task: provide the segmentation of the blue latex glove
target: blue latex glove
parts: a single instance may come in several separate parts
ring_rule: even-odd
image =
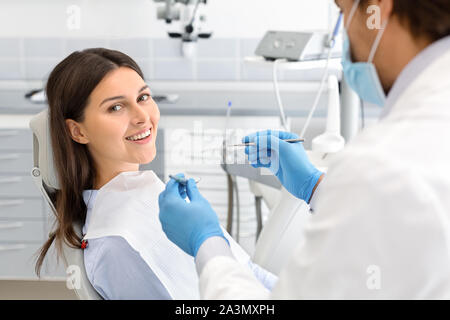
[[[284,187],[293,195],[309,203],[314,188],[323,173],[314,167],[311,163],[307,155],[301,142],[291,143],[286,142],[280,139],[298,139],[299,137],[293,133],[267,130],[248,135],[242,139],[242,143],[255,142],[257,146],[246,146],[245,151],[251,165],[256,168],[263,167],[269,168],[272,173],[276,176]]]
[[[169,239],[189,255],[195,257],[199,248],[204,241],[210,237],[215,236],[220,236],[227,240],[224,235],[219,223],[218,217],[207,200],[201,195],[193,179],[189,179],[185,186],[172,179],[167,184],[165,189],[159,196],[159,217],[163,230]],[[188,203],[184,198],[186,194],[190,202]],[[185,177],[178,174],[179,177]]]

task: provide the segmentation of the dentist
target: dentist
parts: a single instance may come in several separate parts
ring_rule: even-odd
[[[280,140],[297,136],[291,133],[261,132],[245,137],[244,141],[255,141],[257,146],[246,148],[250,163],[255,167],[268,166],[288,191],[309,204],[314,213],[305,229],[305,242],[296,248],[271,292],[258,282],[251,272],[234,259],[224,238],[216,215],[207,200],[199,193],[193,180],[189,180],[185,188],[172,179],[159,197],[160,215],[162,226],[169,239],[195,258],[200,280],[201,298],[209,299],[450,299],[450,19],[450,2],[446,0],[335,0],[345,17],[346,38],[343,61],[345,79],[363,100],[383,106],[383,113],[378,123],[367,129],[347,145],[330,166],[326,176],[310,163],[301,143],[290,144]],[[379,8],[380,29],[369,28],[372,8]],[[181,195],[185,190],[191,202],[185,201]]]

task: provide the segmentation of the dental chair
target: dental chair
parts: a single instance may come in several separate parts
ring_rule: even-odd
[[[248,165],[226,165],[227,174],[242,177],[249,179],[250,189],[255,197],[255,203],[257,222],[256,242],[254,251],[251,259],[260,266],[278,276],[283,267],[288,261],[294,248],[305,239],[303,229],[310,215],[308,205],[303,201],[292,196],[280,183],[277,178],[270,173],[268,169],[256,169]],[[261,206],[257,201],[264,201],[270,212],[264,224],[262,222],[262,217]],[[229,213],[233,214],[233,198],[229,204]]]
[[[34,116],[30,121],[30,125],[33,135],[33,160],[34,166],[31,172],[32,177],[37,187],[52,210],[56,211],[48,193],[59,189],[59,184],[55,175],[56,173],[53,161],[53,155],[49,127],[48,112],[46,108],[45,110]],[[76,283],[72,282],[71,286],[80,300],[98,300],[102,299],[90,283],[85,272],[84,259],[83,251],[78,248],[69,247],[64,241],[63,246],[63,255],[62,259],[66,269],[77,270],[68,280],[75,280]],[[76,224],[74,228],[77,234],[81,237],[82,225]]]

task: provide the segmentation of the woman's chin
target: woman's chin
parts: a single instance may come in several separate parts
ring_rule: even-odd
[[[152,151],[145,155],[145,157],[139,161],[139,164],[147,164],[151,162],[155,159],[156,155],[156,150],[152,150]]]

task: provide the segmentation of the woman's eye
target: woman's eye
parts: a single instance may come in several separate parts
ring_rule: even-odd
[[[113,111],[117,111],[119,110],[115,108],[117,107],[121,107],[120,108],[122,107],[119,105],[115,105],[113,106],[108,110]]]
[[[138,101],[147,101],[150,97],[150,95],[148,94],[143,94],[143,95],[139,97]]]

